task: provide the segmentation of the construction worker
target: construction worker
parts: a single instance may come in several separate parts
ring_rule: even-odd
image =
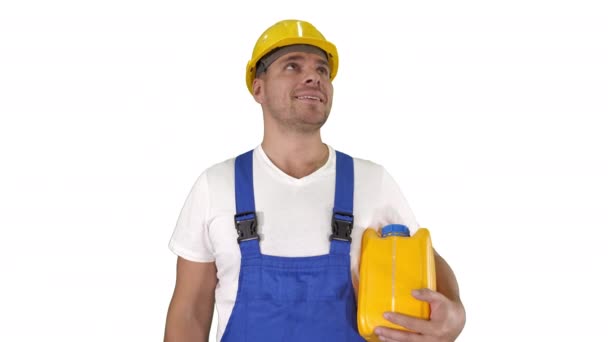
[[[322,141],[320,130],[330,114],[333,96],[332,82],[338,71],[339,62],[337,49],[310,23],[299,20],[283,20],[269,27],[258,39],[246,68],[246,86],[263,111],[264,134],[261,144],[244,153],[209,167],[198,177],[185,202],[168,247],[178,256],[176,285],[168,311],[165,335],[165,342],[207,341],[215,303],[218,315],[217,341],[363,341],[356,328],[356,294],[361,236],[365,228],[395,223],[405,224],[413,234],[419,226],[396,182],[381,165],[337,151]],[[432,314],[429,321],[394,313],[386,319],[419,333],[377,327],[375,331],[381,341],[454,341],[464,327],[465,313],[454,274],[443,258],[436,254],[437,292],[424,288],[412,293],[416,298],[430,303]]]

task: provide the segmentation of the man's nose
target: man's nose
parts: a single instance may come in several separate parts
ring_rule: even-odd
[[[305,83],[310,86],[318,86],[320,85],[321,77],[317,71],[316,69],[308,69],[306,75],[305,79]]]

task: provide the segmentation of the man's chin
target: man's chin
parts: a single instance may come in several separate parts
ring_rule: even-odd
[[[300,122],[296,125],[299,131],[304,132],[315,132],[321,129],[324,124],[325,124],[326,120],[326,117],[325,119],[317,121],[306,121]]]

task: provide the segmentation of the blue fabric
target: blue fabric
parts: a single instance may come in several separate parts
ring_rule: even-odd
[[[350,270],[350,242],[332,240],[330,254],[308,257],[283,257],[264,255],[259,252],[259,239],[241,242],[241,264],[236,302],[221,342],[244,341],[256,342],[261,341],[269,342],[288,341],[298,342],[323,341],[365,341],[357,332],[356,317],[356,305]],[[352,158],[341,153],[336,162],[336,188],[334,212],[338,211],[352,216],[353,186],[353,167]],[[255,207],[253,195],[251,156],[237,159],[235,167],[236,203],[238,212],[247,212]],[[327,230],[331,230],[331,218],[328,218]]]
[[[354,163],[351,157],[341,152],[336,151],[336,181],[335,190],[334,209],[334,213],[347,213],[352,215],[353,209],[354,178]]]
[[[255,212],[255,206],[253,182],[253,173],[252,169],[253,165],[253,151],[249,151],[238,156],[235,161],[235,170],[236,208],[237,214],[251,212]]]

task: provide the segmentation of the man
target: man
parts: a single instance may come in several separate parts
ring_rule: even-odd
[[[208,168],[197,179],[184,205],[169,245],[170,249],[178,255],[176,287],[168,310],[165,341],[207,341],[215,303],[218,311],[218,341],[363,341],[357,331],[355,302],[361,237],[364,229],[394,223],[405,224],[413,232],[419,227],[398,186],[383,167],[372,162],[351,157],[323,143],[319,132],[331,112],[333,94],[332,82],[338,71],[338,52],[311,23],[297,20],[284,20],[268,28],[257,41],[246,71],[246,81],[249,91],[262,108],[264,123],[264,135],[261,144],[252,150]],[[447,263],[436,253],[437,292],[425,289],[412,293],[417,299],[431,303],[431,320],[423,320],[389,312],[387,319],[419,334],[379,327],[374,331],[382,341],[454,341],[464,327],[465,313],[459,295],[456,278]]]

